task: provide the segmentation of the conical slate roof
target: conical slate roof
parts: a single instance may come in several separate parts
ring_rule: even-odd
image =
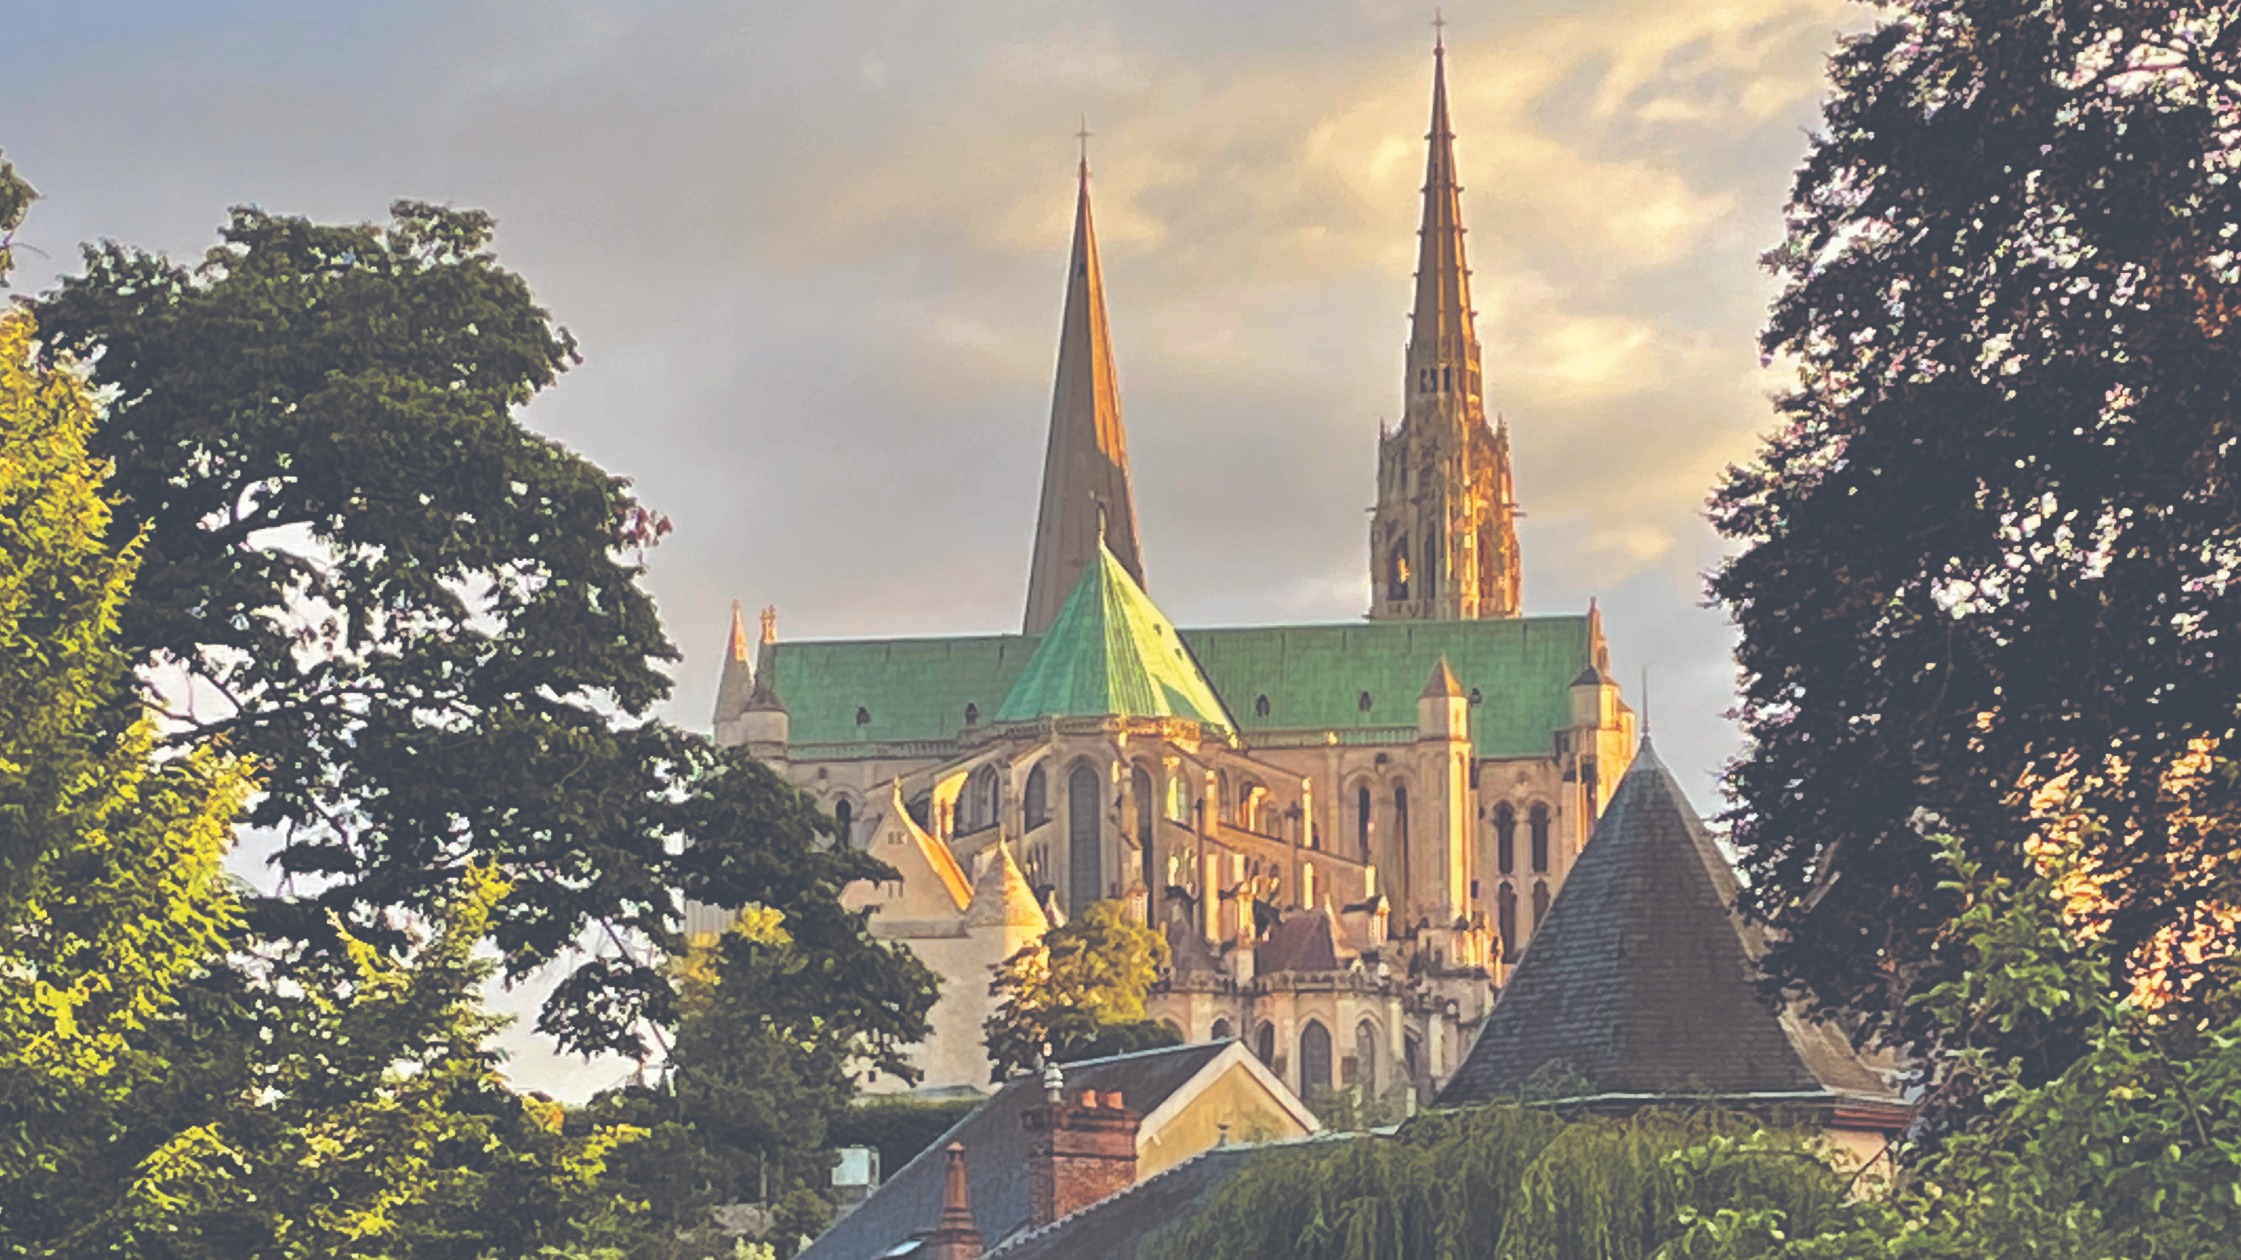
[[[1171,623],[1101,539],[1094,561],[1084,572],[997,713],[998,722],[1067,716],[1177,717],[1225,728],[1235,728],[1223,705]]]
[[[1049,924],[1029,884],[1007,845],[1000,840],[994,853],[990,855],[974,885],[966,921],[971,927],[1019,927],[1045,931]]]
[[[714,722],[720,724],[746,711],[755,681],[749,662],[749,642],[741,604],[735,600],[731,607],[731,618],[714,711]]]
[[[1904,1124],[1904,1105],[1833,1030],[1767,1005],[1756,992],[1752,967],[1764,944],[1732,911],[1739,889],[1734,875],[1672,777],[1645,741],[1593,834],[1439,1104],[1458,1106],[1546,1092],[1557,1098],[1619,1102],[1719,1100],[1733,1104],[1837,1104],[1877,1128]]]

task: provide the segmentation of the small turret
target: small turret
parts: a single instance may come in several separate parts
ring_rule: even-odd
[[[776,660],[775,608],[765,606],[761,615],[761,640],[752,688],[736,726],[739,742],[747,745],[751,754],[765,761],[784,761],[790,736],[790,716],[775,688]],[[738,623],[735,615],[735,636]]]
[[[1469,699],[1444,655],[1437,663],[1419,699],[1419,739],[1459,741],[1468,739]]]
[[[734,600],[731,606],[731,618],[712,721],[713,732],[717,743],[727,745],[742,742],[735,731],[726,729],[746,712],[754,683],[753,674],[749,661],[749,646],[741,602]]]

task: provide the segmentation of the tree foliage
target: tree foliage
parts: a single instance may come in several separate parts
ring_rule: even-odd
[[[1134,922],[1120,901],[1100,901],[1000,964],[989,989],[999,1005],[983,1026],[994,1082],[1049,1061],[1068,1062],[1178,1043],[1176,1034],[1146,1017],[1145,998],[1170,959],[1166,940],[1156,931]]]
[[[703,742],[644,718],[669,689],[659,665],[676,657],[638,580],[637,551],[665,526],[636,503],[624,482],[521,424],[516,413],[574,360],[575,345],[488,250],[493,222],[482,214],[403,201],[388,225],[328,226],[241,208],[198,266],[110,243],[87,249],[85,268],[39,304],[50,356],[77,355],[109,400],[92,448],[112,466],[116,538],[145,538],[141,577],[119,620],[126,651],[165,678],[173,743],[223,738],[264,776],[249,821],[283,834],[279,864],[298,894],[261,902],[255,919],[265,933],[333,947],[338,922],[368,941],[395,946],[411,914],[441,904],[475,863],[494,864],[513,889],[491,916],[492,934],[513,979],[569,953],[589,930],[615,946],[576,963],[540,1023],[573,1049],[641,1051],[638,1021],[671,1014],[653,950],[676,928],[672,895],[698,859],[675,802],[729,769]]]
[[[661,1258],[728,1254],[729,1242],[708,1231],[711,1208],[732,1203],[763,1203],[775,1212],[773,1239],[780,1254],[792,1254],[794,1239],[819,1232],[831,1217],[825,1191],[836,1141],[831,1130],[849,1111],[860,1075],[874,1067],[914,1080],[903,1051],[924,1036],[938,988],[935,976],[903,948],[870,937],[864,912],[840,909],[836,888],[851,879],[876,877],[886,869],[853,848],[816,849],[798,868],[832,883],[835,897],[797,897],[798,916],[750,905],[721,937],[697,942],[682,960],[684,1004],[664,1086],[631,1086],[594,1099],[590,1117],[647,1130],[648,1139],[616,1153],[614,1177],[648,1208],[648,1223],[630,1254]],[[778,815],[808,838],[823,823],[812,802],[771,775],[764,786],[786,798]]]
[[[286,970],[247,966],[239,892],[221,870],[250,781],[246,767],[213,737],[160,748],[156,723],[140,712],[116,630],[141,558],[138,535],[116,542],[101,466],[87,455],[96,415],[85,381],[67,367],[41,371],[31,363],[32,318],[17,310],[0,315],[0,976],[0,1251],[23,1256],[224,1257],[282,1255],[476,1256],[529,1253],[542,1243],[585,1242],[630,1211],[600,1184],[603,1156],[628,1133],[609,1129],[564,1139],[557,1110],[522,1100],[499,1081],[478,989],[491,967],[474,954],[505,887],[481,867],[437,911],[436,930],[395,960],[345,935],[343,950]]]
[[[1685,1233],[1689,1213],[1719,1209],[1765,1213],[1812,1228],[1835,1218],[1847,1187],[1809,1136],[1765,1130],[1750,1157],[1728,1160],[1715,1175],[1691,1175],[1679,1157],[1718,1136],[1763,1133],[1747,1119],[1716,1113],[1646,1113],[1630,1119],[1568,1119],[1551,1111],[1501,1103],[1467,1112],[1427,1114],[1395,1138],[1367,1137],[1266,1149],[1208,1198],[1202,1209],[1145,1245],[1144,1256],[1191,1255],[1210,1260],[1406,1260],[1435,1256],[1472,1260],[1648,1260]]]
[[[2109,943],[2081,935],[2068,911],[2078,867],[2071,854],[2048,859],[2047,868],[2014,881],[1972,861],[1965,847],[1947,840],[1941,849],[1963,965],[1958,975],[1917,1000],[1941,1034],[1934,1078],[1966,1085],[1981,1104],[1965,1125],[1912,1159],[1891,1194],[1854,1200],[1815,1229],[1756,1210],[1694,1215],[1682,1255],[1733,1260],[1836,1260],[1841,1257],[1957,1260],[1994,1255],[2029,1260],[2111,1255],[2156,1260],[2230,1254],[2241,1231],[2241,1015],[2212,1016],[2112,997]],[[2079,1027],[2080,1053],[2049,1080],[2008,1044],[2014,1026],[2052,1022]],[[1745,1139],[1691,1151],[1690,1168],[1711,1173],[1756,1159],[1755,1143]]]
[[[2104,824],[2087,839],[2089,865],[2107,885],[2089,917],[2117,948],[2116,985],[2163,972],[2183,995],[2201,978],[2173,941],[2211,930],[2235,897],[2236,802],[2231,783],[2189,772],[2199,751],[2234,740],[2241,665],[2231,639],[2241,620],[2241,409],[2241,272],[2235,264],[2241,95],[2241,25],[2230,8],[2149,0],[1902,0],[1833,57],[1834,94],[1791,199],[1789,236],[1769,261],[1786,282],[1763,338],[1768,354],[1794,357],[1802,376],[1755,461],[1729,471],[1712,504],[1715,524],[1745,547],[1711,582],[1740,628],[1747,752],[1731,771],[1733,840],[1749,873],[1749,906],[1781,930],[1770,964],[1779,978],[1918,1050],[1938,1027],[1911,997],[1959,977],[1955,901],[1913,816],[1925,810],[1997,872],[2019,874],[2030,838],[2049,831],[2042,788]],[[2019,1022],[2012,1035],[2051,1074],[2083,1047],[2074,1030]]]

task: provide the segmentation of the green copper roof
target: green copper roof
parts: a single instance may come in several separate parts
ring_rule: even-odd
[[[1444,655],[1466,693],[1480,693],[1468,711],[1474,747],[1482,758],[1548,755],[1553,733],[1569,724],[1569,687],[1592,657],[1585,615],[1454,622],[1404,621],[1185,630],[1180,635],[1227,713],[1245,737],[1312,739],[1322,733],[1414,728],[1417,699],[1433,666]],[[824,745],[953,740],[966,723],[968,705],[981,722],[992,721],[1042,640],[1007,634],[942,638],[779,642],[766,646],[778,694],[789,712],[792,741]]]
[[[1086,568],[998,711],[996,720],[1011,721],[1070,716],[1175,717],[1226,728],[1234,725],[1177,631],[1100,539],[1097,558]]]

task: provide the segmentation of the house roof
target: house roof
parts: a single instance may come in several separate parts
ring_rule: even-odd
[[[1715,1098],[1730,1103],[1850,1103],[1899,1115],[1900,1101],[1833,1030],[1763,1002],[1752,976],[1764,942],[1733,910],[1739,889],[1733,872],[1672,777],[1646,740],[1459,1069],[1437,1099],[1445,1107],[1551,1091],[1556,1099],[1642,1101]]]
[[[1024,1229],[1030,1217],[1026,1135],[1021,1115],[1043,1101],[1043,1086],[1037,1077],[1018,1077],[1006,1083],[989,1101],[965,1117],[799,1254],[799,1260],[872,1260],[933,1225],[943,1205],[944,1149],[953,1141],[965,1145],[969,1177],[969,1195],[975,1223],[991,1247]],[[1065,1065],[1066,1089],[1122,1093],[1128,1107],[1151,1120],[1153,1113],[1236,1043],[1224,1042],[1171,1047]]]
[[[1142,1243],[1165,1226],[1193,1215],[1207,1198],[1246,1166],[1254,1146],[1235,1145],[1212,1148],[1127,1189],[1037,1230],[1019,1235],[984,1254],[991,1260],[1137,1260]]]
[[[1074,716],[1179,717],[1215,727],[1232,727],[1232,719],[1172,625],[1101,538],[1097,551],[995,715],[1000,722]]]
[[[1415,738],[1418,696],[1435,664],[1445,656],[1462,689],[1481,696],[1469,709],[1471,737],[1479,757],[1547,756],[1554,731],[1569,727],[1571,681],[1594,660],[1595,642],[1591,615],[1463,621],[1398,621],[1181,630],[1179,635],[1224,708],[1248,741],[1377,739],[1408,742]],[[790,737],[807,757],[833,757],[901,742],[954,740],[964,727],[968,706],[984,718],[993,716],[1041,644],[1037,636],[995,635],[940,638],[773,642],[763,648],[768,665],[757,676],[772,682],[790,714]],[[1269,699],[1265,717],[1257,701]]]

